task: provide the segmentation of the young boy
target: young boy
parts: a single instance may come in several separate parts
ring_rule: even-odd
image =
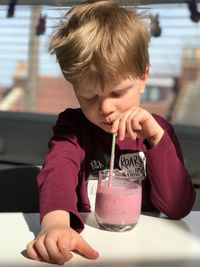
[[[117,138],[115,160],[115,168],[128,169],[146,175],[143,185],[142,211],[157,211],[162,212],[171,219],[179,219],[185,216],[191,211],[195,197],[195,191],[191,182],[191,178],[184,166],[181,150],[172,126],[159,116],[152,114],[140,107],[140,95],[144,92],[150,67],[148,52],[149,34],[145,24],[136,12],[128,10],[108,1],[88,1],[71,9],[50,42],[50,51],[56,54],[58,62],[64,76],[73,86],[81,109],[68,109],[61,113],[54,128],[54,134],[49,144],[49,151],[45,159],[43,168],[38,177],[38,182],[40,193],[41,230],[35,240],[28,244],[27,249],[29,255],[32,259],[62,264],[72,258],[72,250],[90,259],[96,259],[99,255],[79,234],[84,227],[79,212],[90,211],[90,203],[87,192],[87,185],[88,177],[101,170],[109,167],[109,156],[111,151],[112,133],[117,133]]]

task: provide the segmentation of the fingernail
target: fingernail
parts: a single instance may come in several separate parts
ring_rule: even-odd
[[[99,257],[99,252],[95,250],[94,252],[95,258]]]
[[[117,136],[117,129],[113,128],[112,127],[111,132],[113,135],[115,133]]]
[[[120,141],[123,141],[124,139],[121,135],[119,138]]]

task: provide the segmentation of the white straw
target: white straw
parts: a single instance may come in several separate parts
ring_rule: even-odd
[[[112,184],[111,183],[111,181],[113,173],[114,165],[115,149],[116,137],[116,133],[113,133],[112,140],[111,154],[110,165],[110,172],[109,176],[108,185]]]

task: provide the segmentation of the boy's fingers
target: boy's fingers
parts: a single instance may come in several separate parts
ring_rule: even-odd
[[[119,120],[115,120],[112,125],[111,133],[112,131],[112,133],[116,133],[118,130],[119,124]]]
[[[54,263],[60,264],[64,264],[64,263],[66,260],[62,253],[59,249],[57,242],[57,241],[53,236],[49,235],[48,237],[47,235],[45,242],[45,246],[50,257],[50,260]]]
[[[42,260],[44,260],[48,262],[51,262],[51,259],[49,254],[44,243],[44,240],[43,239],[39,239],[34,242],[34,246],[36,250],[37,251],[38,251],[42,258]]]
[[[86,258],[95,260],[96,259],[98,258],[99,254],[96,250],[95,250],[86,242],[85,241],[80,235],[77,240],[74,244],[74,246],[73,251],[78,254]]]
[[[27,246],[27,253],[29,257],[35,260],[41,261],[42,259],[41,255],[39,253],[34,245],[34,241],[30,242]]]
[[[69,261],[73,256],[73,254],[71,252],[70,242],[68,240],[68,243],[65,239],[61,239],[59,240],[58,241],[58,245],[59,249],[66,261]]]

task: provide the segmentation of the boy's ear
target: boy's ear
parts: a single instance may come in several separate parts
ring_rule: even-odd
[[[145,83],[147,82],[149,75],[149,67],[147,67],[144,75],[142,79]]]
[[[145,90],[145,88],[149,75],[149,67],[147,67],[144,75],[141,80],[142,84],[141,83],[140,93],[143,94]]]

